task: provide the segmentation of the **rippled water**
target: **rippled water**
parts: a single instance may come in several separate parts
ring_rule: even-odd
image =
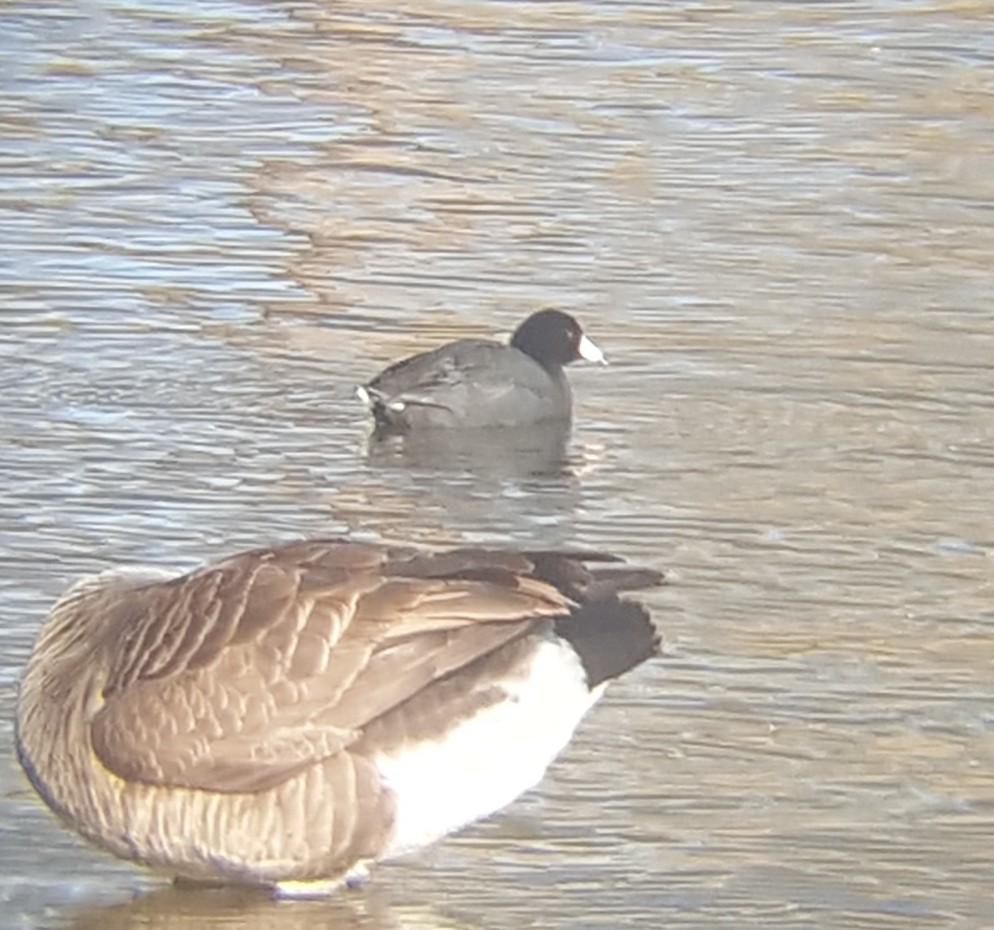
[[[14,3],[6,4],[0,40],[0,603],[0,927],[308,928],[733,927],[962,928],[994,924],[994,625],[990,502],[994,496],[994,39],[987,2],[512,2],[501,0]],[[504,814],[405,863],[380,868],[366,891],[327,902],[278,905],[244,892],[182,893],[86,847],[60,829],[23,781],[10,748],[15,682],[47,605],[77,574],[135,560],[177,569],[256,543],[346,530],[357,537],[432,543],[476,541],[603,546],[670,572],[671,586],[650,600],[666,636],[668,656],[614,687],[544,783]],[[507,332],[534,307],[569,306],[613,359],[609,370],[572,369],[578,418],[565,466],[399,458],[370,451],[352,386],[389,360],[454,336]]]

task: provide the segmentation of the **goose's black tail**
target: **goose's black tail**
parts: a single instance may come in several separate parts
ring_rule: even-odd
[[[661,638],[652,622],[648,611],[643,604],[611,597],[603,600],[589,601],[574,609],[569,616],[556,621],[557,632],[572,645],[579,656],[586,673],[589,687],[593,688],[630,670],[658,653]]]

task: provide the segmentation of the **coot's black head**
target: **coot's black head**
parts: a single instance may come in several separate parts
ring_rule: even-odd
[[[572,316],[562,311],[549,309],[534,313],[517,328],[511,340],[511,345],[530,356],[547,368],[561,367],[582,358],[590,361],[605,362],[604,354],[583,332],[582,328]]]

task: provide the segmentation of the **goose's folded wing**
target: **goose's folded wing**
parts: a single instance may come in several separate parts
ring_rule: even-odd
[[[538,618],[563,613],[564,601],[552,587],[528,578],[390,577],[383,572],[383,551],[370,547],[369,562],[356,561],[352,549],[341,550],[350,563],[344,567],[332,559],[289,559],[284,550],[248,554],[175,580],[121,593],[107,607],[114,638],[107,646],[109,675],[91,721],[92,746],[102,764],[122,778],[154,784],[222,792],[251,792],[273,788],[312,764],[341,752],[359,737],[363,726],[440,678],[530,629]]]

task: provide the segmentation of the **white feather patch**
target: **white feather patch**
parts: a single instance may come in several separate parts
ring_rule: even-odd
[[[507,692],[506,699],[483,710],[456,726],[437,741],[408,744],[391,754],[375,756],[373,760],[398,801],[395,833],[384,858],[400,856],[429,844],[475,820],[499,810],[539,782],[550,763],[566,746],[579,722],[604,691],[604,684],[590,691],[580,661],[573,649],[561,639],[552,638],[537,644],[529,662],[500,684]]]

